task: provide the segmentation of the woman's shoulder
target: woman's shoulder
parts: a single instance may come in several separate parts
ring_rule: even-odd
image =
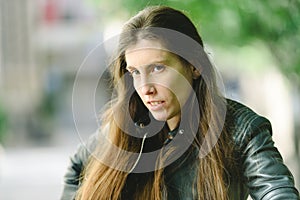
[[[226,129],[230,131],[233,138],[236,144],[241,145],[246,142],[252,140],[255,136],[261,132],[267,130],[272,136],[272,130],[270,121],[266,118],[258,114],[246,105],[230,99],[226,99],[227,103],[226,124],[225,123]]]

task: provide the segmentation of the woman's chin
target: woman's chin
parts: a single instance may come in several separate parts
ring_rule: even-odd
[[[152,115],[155,120],[160,121],[167,121],[167,119],[168,119],[166,115],[163,115],[151,112]]]

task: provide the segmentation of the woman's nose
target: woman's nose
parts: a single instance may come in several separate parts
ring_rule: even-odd
[[[155,93],[155,89],[154,84],[152,81],[153,81],[151,77],[150,75],[150,77],[146,74],[141,74],[140,80],[135,82],[137,87],[135,87],[140,89],[137,89],[141,91],[141,94],[146,95],[150,95],[154,93]]]
[[[148,84],[144,84],[141,88],[141,91],[143,95],[150,95],[155,93],[155,89],[153,84],[152,84],[146,83]]]

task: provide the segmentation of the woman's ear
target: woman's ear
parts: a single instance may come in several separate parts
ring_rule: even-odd
[[[192,78],[194,79],[198,79],[200,76],[201,75],[199,70],[195,68],[195,67],[191,65],[190,68],[191,66]]]

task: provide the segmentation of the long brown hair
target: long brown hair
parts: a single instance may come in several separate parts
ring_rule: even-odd
[[[101,120],[103,127],[100,131],[106,130],[111,142],[121,150],[113,153],[110,147],[96,150],[97,155],[101,152],[101,156],[108,161],[115,164],[113,168],[98,160],[96,156],[91,156],[82,176],[81,185],[75,198],[83,200],[100,199],[126,199],[126,193],[130,192],[133,199],[163,200],[168,194],[164,180],[164,163],[172,153],[171,149],[170,151],[158,154],[156,162],[156,169],[152,172],[139,173],[139,183],[132,188],[128,187],[131,180],[129,170],[132,166],[132,161],[136,160],[137,156],[131,156],[122,151],[138,153],[142,144],[142,138],[128,135],[126,130],[134,130],[129,120],[138,121],[150,115],[145,107],[138,95],[134,90],[132,79],[127,76],[125,52],[129,45],[133,45],[140,39],[156,39],[162,42],[166,47],[176,53],[183,63],[191,64],[201,71],[201,76],[193,82],[195,98],[191,98],[191,103],[184,107],[185,111],[183,115],[192,126],[197,124],[196,136],[187,152],[192,152],[195,148],[200,149],[205,145],[209,150],[204,156],[197,159],[198,165],[198,173],[197,180],[190,180],[195,182],[198,191],[194,191],[198,199],[213,200],[217,199],[224,200],[228,199],[228,193],[227,189],[228,177],[226,172],[231,165],[227,163],[231,156],[232,150],[229,137],[223,126],[226,110],[224,110],[225,100],[218,91],[214,70],[205,54],[203,56],[203,42],[195,27],[186,15],[179,11],[166,6],[153,6],[141,11],[124,25],[119,41],[119,46],[116,58],[111,65],[111,73],[116,97],[109,102],[106,110],[102,115]],[[179,38],[168,39],[167,35],[151,28],[161,28],[177,32],[195,41],[200,48],[194,48],[185,43],[182,48],[175,45]],[[211,140],[217,138],[216,143],[204,143],[204,139],[209,135]],[[194,114],[194,109],[199,111],[200,115]],[[165,138],[159,138],[157,144]],[[186,46],[193,51],[186,51]],[[130,117],[125,113],[129,110]],[[192,106],[198,105],[197,109]],[[208,65],[204,66],[206,61]]]

